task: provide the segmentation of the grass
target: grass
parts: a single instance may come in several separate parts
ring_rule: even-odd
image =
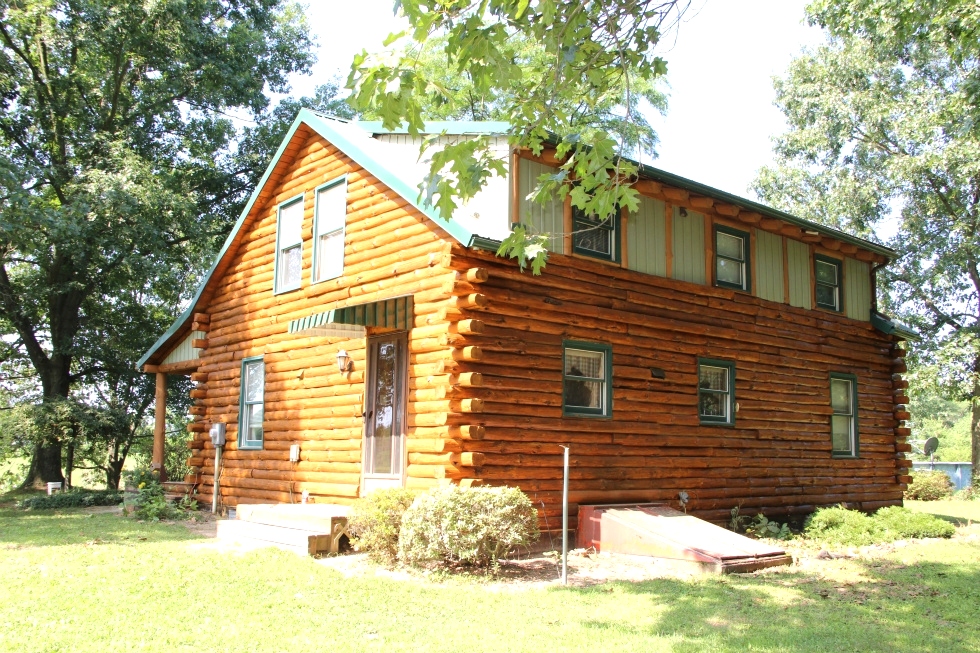
[[[973,523],[980,524],[980,500],[964,501],[951,499],[939,501],[905,501],[905,507],[915,512],[932,514],[960,526],[964,526]]]
[[[369,576],[349,579],[309,559],[271,549],[239,554],[211,550],[179,524],[141,524],[112,514],[94,514],[78,510],[26,513],[0,507],[0,624],[0,651],[108,651],[304,651],[339,648],[348,651],[679,651],[963,651],[980,651],[980,640],[975,625],[980,596],[980,526],[963,526],[954,540],[913,543],[877,559],[815,561],[776,573],[632,583],[620,582],[587,588],[527,588],[452,578],[440,583]],[[973,509],[944,504],[913,506],[924,513],[936,509],[951,519],[972,519]]]

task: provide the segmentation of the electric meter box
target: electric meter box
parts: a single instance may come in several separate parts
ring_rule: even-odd
[[[226,427],[225,423],[218,422],[213,424],[210,429],[209,434],[211,441],[214,446],[223,446],[226,441]]]
[[[296,463],[300,461],[300,444],[292,444],[290,447],[290,462]]]

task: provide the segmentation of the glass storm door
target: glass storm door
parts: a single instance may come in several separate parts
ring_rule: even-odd
[[[369,364],[366,397],[364,463],[364,494],[381,487],[401,487],[404,467],[404,456],[406,356],[407,345],[405,333],[369,338]]]

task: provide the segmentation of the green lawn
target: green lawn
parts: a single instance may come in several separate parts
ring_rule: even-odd
[[[909,545],[872,560],[831,560],[778,573],[602,585],[584,589],[532,588],[454,578],[441,583],[374,577],[348,579],[312,560],[270,549],[241,554],[212,551],[180,525],[140,524],[115,515],[68,511],[58,514],[0,509],[0,651],[164,651],[466,651],[849,651],[980,651],[977,616],[980,599],[980,526],[967,526],[956,540]],[[971,520],[980,503],[917,504],[914,508]]]

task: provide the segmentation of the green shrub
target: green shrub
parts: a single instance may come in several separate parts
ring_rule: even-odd
[[[753,522],[745,529],[747,533],[756,537],[782,540],[791,539],[792,533],[788,523],[779,524],[778,522],[768,519],[763,513],[759,513]]]
[[[170,520],[187,518],[189,511],[197,510],[197,502],[189,498],[185,498],[175,505],[166,498],[161,484],[155,481],[140,483],[136,498],[132,506],[132,515],[138,519],[150,521]]]
[[[348,532],[351,538],[351,544],[356,550],[366,551],[371,558],[379,562],[390,563],[396,560],[398,552],[398,542],[403,515],[415,499],[417,492],[401,488],[393,488],[375,491],[354,503],[348,522]]]
[[[120,505],[123,501],[123,494],[115,490],[71,490],[50,495],[39,495],[28,497],[19,501],[17,507],[26,510],[74,508],[79,507],[105,506]]]
[[[920,470],[911,472],[912,481],[904,493],[904,499],[926,501],[946,499],[952,496],[954,487],[947,474],[941,471]]]
[[[452,485],[418,496],[403,516],[399,548],[399,559],[411,565],[430,561],[471,564],[480,567],[496,567],[498,560],[517,548],[527,546],[538,538],[537,513],[527,496],[517,488],[475,488],[463,489]]]
[[[807,521],[805,528],[805,537],[822,543],[849,546],[862,546],[894,541],[901,539],[931,537],[951,537],[955,530],[952,525],[931,515],[915,513],[903,507],[895,506],[881,509],[871,516],[858,511],[835,507],[817,510]]]
[[[808,519],[804,529],[805,537],[825,543],[855,546],[869,545],[881,541],[881,528],[871,517],[861,512],[840,507],[817,509]]]

